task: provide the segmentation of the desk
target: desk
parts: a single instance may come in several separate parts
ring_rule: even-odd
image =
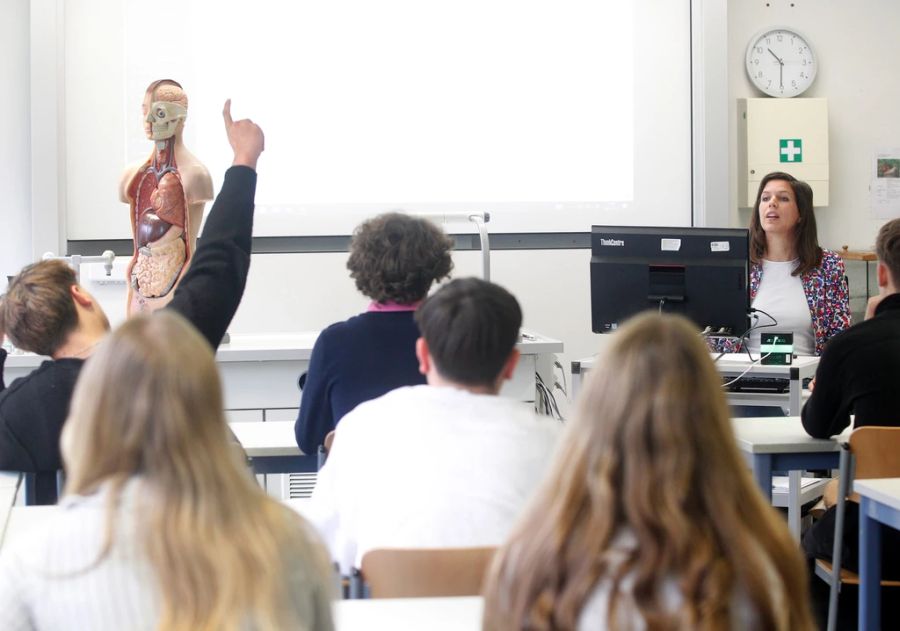
[[[850,427],[837,437],[826,439],[811,438],[804,430],[799,416],[786,417],[744,418],[731,419],[738,447],[752,468],[756,480],[765,497],[772,502],[772,477],[774,471],[789,471],[788,502],[788,521],[790,530],[799,540],[801,499],[800,478],[803,469],[836,469],[839,464],[840,443],[849,440]]]
[[[781,378],[787,378],[791,381],[788,393],[727,392],[727,398],[730,405],[740,405],[788,407],[790,415],[796,416],[800,414],[803,402],[803,379],[814,377],[820,357],[797,357],[790,366],[768,366],[757,363],[751,364],[749,357],[744,353],[723,354],[715,363],[720,375],[736,377],[746,371],[746,376]],[[580,390],[584,376],[594,365],[596,357],[572,361],[571,366],[573,399]],[[714,359],[719,354],[713,354]]]
[[[228,425],[250,458],[255,474],[311,473],[318,471],[318,458],[317,454],[305,455],[296,444],[293,421],[268,421],[259,423],[233,422]]]
[[[859,540],[860,558],[860,583],[858,628],[862,631],[880,629],[881,534],[879,524],[884,524],[900,531],[900,478],[854,480],[853,490],[860,494],[860,536]]]
[[[226,410],[233,411],[232,419],[240,416],[243,420],[256,421],[279,419],[286,420],[296,418],[300,397],[297,378],[307,370],[313,346],[318,336],[318,331],[273,335],[232,335],[229,343],[218,347],[216,358],[222,382]],[[540,371],[546,383],[552,383],[552,355],[563,352],[563,342],[523,330],[523,339],[517,345],[521,358],[512,380],[504,383],[500,394],[523,401],[535,401],[535,373]],[[39,366],[46,358],[18,351],[8,356],[4,375],[7,385],[16,378],[26,375]]]
[[[339,600],[333,604],[336,631],[419,631],[425,629],[432,631],[474,631],[482,629],[483,598],[476,597],[467,597]]]

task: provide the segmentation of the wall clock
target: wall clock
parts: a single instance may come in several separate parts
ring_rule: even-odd
[[[815,79],[817,67],[815,55],[807,39],[792,28],[774,27],[762,31],[752,38],[746,51],[746,69],[749,77],[753,84],[767,95],[775,97],[793,97],[798,96],[807,90]]]

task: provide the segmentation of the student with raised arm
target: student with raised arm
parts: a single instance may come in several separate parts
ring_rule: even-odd
[[[811,625],[803,560],[782,519],[763,499],[737,449],[717,371],[695,327],[681,316],[647,314],[635,317],[611,337],[610,344],[592,370],[547,477],[497,556],[485,582],[484,628],[488,630],[546,630],[667,629],[811,631]]]
[[[59,439],[76,381],[85,361],[108,332],[109,322],[99,303],[75,278],[73,270],[61,261],[49,260],[26,266],[10,283],[0,305],[0,327],[17,348],[52,357],[30,374],[11,383],[0,394],[0,470],[35,472],[55,472],[62,468]],[[168,308],[180,314],[193,324],[213,349],[218,346],[241,300],[249,268],[257,161],[264,147],[263,131],[249,119],[232,121],[230,100],[225,103],[223,114],[226,133],[234,154],[233,166],[227,171],[220,191],[208,217],[191,266],[179,285]],[[159,339],[158,344],[169,345],[169,340]],[[0,361],[6,353],[0,348]]]
[[[78,380],[61,442],[68,476],[65,493],[57,512],[35,531],[6,546],[0,559],[0,627],[5,631],[60,631],[70,629],[152,631],[230,630],[234,631],[331,630],[331,572],[326,551],[311,526],[260,488],[230,438],[224,416],[221,386],[211,346],[187,321],[171,308],[130,319],[99,343]]]

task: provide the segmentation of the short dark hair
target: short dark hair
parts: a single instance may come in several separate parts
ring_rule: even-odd
[[[416,311],[415,318],[438,372],[444,378],[464,385],[493,385],[517,343],[522,320],[522,313],[518,302],[512,294],[498,285],[477,278],[464,278],[452,281],[430,296]]]
[[[68,335],[77,327],[79,317],[69,288],[77,283],[74,270],[64,262],[57,260],[48,260],[28,265],[10,281],[6,293],[0,302],[0,329],[4,330],[12,343],[20,349],[42,355],[52,355],[65,341]]]
[[[798,277],[821,263],[822,251],[817,239],[817,228],[813,204],[813,190],[808,184],[787,173],[781,172],[773,172],[764,176],[759,185],[750,223],[750,260],[755,263],[760,263],[765,254],[767,245],[766,236],[759,217],[759,205],[765,186],[774,179],[788,182],[794,194],[799,216],[799,223],[795,233],[795,247],[799,260],[798,265],[791,274]]]
[[[900,281],[900,219],[894,219],[884,224],[879,231],[876,240],[875,248],[877,257],[887,268],[890,274],[892,283],[896,286]]]
[[[391,212],[369,219],[356,228],[350,246],[350,254],[347,265],[359,291],[378,302],[415,303],[425,298],[433,282],[448,276],[453,266],[450,254],[453,242],[439,227],[427,220],[395,212]]]

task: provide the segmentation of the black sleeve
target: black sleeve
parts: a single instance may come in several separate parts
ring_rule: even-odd
[[[7,356],[7,351],[0,346],[0,392],[6,389],[5,388],[4,374],[5,370],[5,363]]]
[[[255,189],[257,176],[254,170],[245,166],[233,166],[226,172],[224,182],[210,212],[188,271],[180,282],[168,307],[186,317],[209,342],[214,349],[218,347],[240,303],[246,282],[250,261]]]
[[[850,405],[847,395],[847,382],[844,373],[845,354],[843,350],[845,339],[838,337],[830,341],[825,348],[816,371],[815,385],[813,392],[802,409],[801,415],[803,427],[809,435],[818,438],[827,438],[840,433],[850,424]]]
[[[0,414],[0,471],[16,471],[31,472],[36,471],[36,463],[26,447],[16,434],[12,431],[6,418]]]

